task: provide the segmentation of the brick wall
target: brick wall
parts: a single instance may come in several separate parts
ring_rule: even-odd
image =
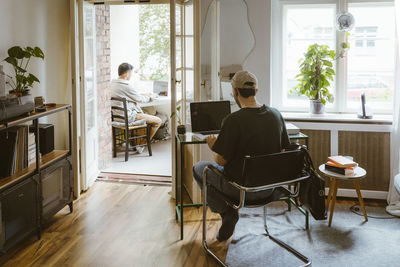
[[[112,154],[111,118],[110,116],[111,108],[109,83],[110,84],[111,61],[110,54],[110,8],[106,5],[96,6],[96,21],[97,53],[97,87],[98,109],[99,148],[99,169],[101,170],[107,168],[111,164]]]

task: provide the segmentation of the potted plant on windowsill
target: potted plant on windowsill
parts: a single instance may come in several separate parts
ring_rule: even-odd
[[[34,107],[33,102],[33,97],[30,93],[30,91],[33,86],[35,82],[40,83],[39,79],[33,74],[28,72],[27,69],[31,59],[33,57],[44,59],[44,54],[42,50],[38,47],[29,47],[23,48],[19,46],[13,46],[8,51],[8,57],[3,60],[12,65],[14,72],[14,77],[8,75],[6,76],[10,79],[5,83],[12,88],[9,92],[9,98],[13,98],[13,97],[18,99],[19,105],[23,105],[28,103],[32,103],[32,111]]]
[[[327,45],[314,44],[309,46],[303,58],[299,60],[300,66],[300,73],[296,76],[298,83],[290,92],[291,94],[296,93],[299,95],[304,95],[310,99],[310,112],[313,114],[323,114],[325,110],[325,105],[327,102],[331,103],[335,100],[333,96],[329,91],[330,85],[334,78],[335,72],[333,68],[333,62],[335,59],[335,50],[330,50]]]
[[[178,122],[177,130],[178,134],[185,134],[186,132],[186,126],[183,124],[182,123],[181,119],[179,114],[181,110],[181,106],[177,106],[176,111],[177,112],[173,112],[170,117],[172,118],[176,116],[177,118],[177,124]]]

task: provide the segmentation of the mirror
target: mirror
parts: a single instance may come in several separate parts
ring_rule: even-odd
[[[201,42],[201,77],[202,83],[200,96],[202,100],[232,100],[234,99],[230,96],[231,92],[230,80],[233,73],[243,69],[243,64],[255,46],[255,37],[250,25],[248,17],[248,7],[244,0],[207,0],[201,3],[207,5],[207,11],[202,29]]]

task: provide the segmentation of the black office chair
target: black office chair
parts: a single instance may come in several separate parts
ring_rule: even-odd
[[[125,161],[128,161],[129,157],[129,147],[134,148],[142,146],[147,146],[148,148],[149,156],[152,156],[151,144],[150,139],[150,125],[147,125],[145,120],[139,120],[132,122],[128,122],[127,101],[125,98],[115,97],[111,97],[111,100],[121,102],[119,106],[112,105],[111,108],[112,128],[113,150],[113,157],[116,157],[117,151],[117,145],[125,144]],[[144,137],[146,140],[146,144],[137,143],[139,139],[143,139]],[[144,134],[141,134],[140,131],[144,131]]]
[[[296,198],[298,194],[301,181],[309,178],[310,174],[306,171],[305,166],[304,156],[306,152],[304,147],[296,150],[254,157],[246,156],[244,160],[242,175],[240,182],[233,182],[216,168],[210,165],[204,169],[203,176],[203,188],[202,192],[203,200],[203,245],[208,254],[212,255],[222,266],[227,266],[224,262],[215,255],[208,247],[206,240],[207,191],[212,190],[220,195],[228,205],[237,210],[243,207],[254,208],[263,206],[264,228],[268,237],[304,262],[304,266],[310,266],[311,262],[308,258],[284,242],[272,236],[268,231],[266,220],[266,205],[273,201]],[[219,191],[213,186],[207,183],[207,171],[212,171],[231,185],[236,188],[238,193],[236,197],[229,196]],[[287,185],[294,185],[294,192],[282,186]],[[273,189],[272,195],[270,189]]]

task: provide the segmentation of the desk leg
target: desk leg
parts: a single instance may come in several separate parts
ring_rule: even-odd
[[[364,215],[365,221],[368,221],[368,217],[366,212],[364,202],[361,194],[359,185],[358,180],[354,180],[353,182],[357,193],[360,205]]]
[[[178,153],[177,147],[177,143],[178,141],[175,135],[175,206],[176,208],[178,205],[178,157],[177,153]],[[178,212],[175,207],[175,211],[176,219],[177,221],[178,219]]]
[[[333,214],[335,205],[337,192],[338,188],[338,180],[336,178],[332,178],[332,182],[334,183],[333,188],[333,196],[331,201],[330,214],[328,226],[329,227],[331,226]]]
[[[180,147],[180,187],[180,219],[181,217],[180,226],[181,236],[181,240],[183,240],[183,226],[184,222],[183,215],[183,178],[184,160],[184,156],[183,145],[181,142]]]

